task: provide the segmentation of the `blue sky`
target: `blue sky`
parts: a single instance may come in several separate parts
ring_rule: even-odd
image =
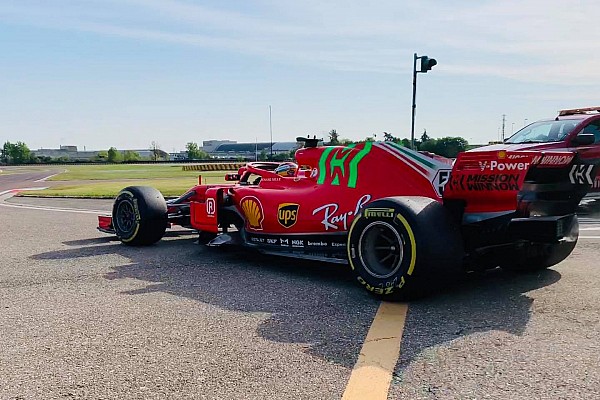
[[[600,55],[597,51],[600,33],[594,20],[598,5],[590,1],[349,1],[303,1],[79,0],[0,0],[0,142],[23,140],[33,149],[69,144],[89,149],[116,148],[147,148],[153,140],[167,151],[183,149],[186,142],[217,139],[269,141],[269,106],[271,104],[274,141],[289,141],[306,134],[324,136],[333,128],[343,137],[358,139],[385,131],[401,137],[409,137],[413,52],[438,59],[435,69],[418,77],[416,132],[436,137],[460,135],[477,144],[497,139],[502,117],[506,113],[506,135],[533,120],[554,116],[558,109],[600,105]]]

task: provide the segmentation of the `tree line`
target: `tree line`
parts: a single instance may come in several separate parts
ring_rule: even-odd
[[[6,141],[0,150],[0,163],[17,165],[22,164],[31,164],[81,162],[107,162],[112,163],[150,161],[164,161],[166,152],[162,151],[159,144],[153,141],[149,147],[150,157],[142,157],[138,152],[130,150],[120,151],[115,147],[111,147],[107,150],[100,150],[94,157],[88,158],[74,158],[65,156],[55,157],[40,155],[36,155],[35,152],[30,150],[26,143],[19,141],[13,143]],[[209,154],[201,149],[196,142],[188,142],[186,145],[186,159],[191,160],[204,160],[212,158]]]
[[[467,150],[469,145],[468,141],[461,137],[444,137],[437,139],[430,137],[425,130],[420,138],[415,138],[415,150],[419,151],[428,152],[443,156],[449,158],[455,158],[459,153]],[[376,133],[360,141],[355,142],[348,139],[340,138],[339,134],[334,128],[328,134],[329,140],[325,145],[346,145],[354,143],[369,141],[375,141],[377,137]],[[391,133],[383,132],[383,137],[384,141],[389,141],[394,142],[408,148],[411,148],[411,141],[407,138],[400,138],[395,136]]]
[[[107,150],[98,151],[94,158],[82,160],[60,157],[36,156],[24,142],[18,141],[14,143],[6,141],[0,151],[0,163],[10,164],[83,162],[88,161],[118,163],[122,162],[161,161],[165,159],[164,154],[159,145],[153,141],[150,146],[150,157],[143,158],[136,152],[131,150],[119,151],[116,147],[111,147]],[[454,158],[461,152],[467,150],[469,144],[466,139],[459,137],[443,137],[438,139],[432,138],[424,131],[420,138],[415,139],[415,150],[433,153],[450,158]],[[188,142],[185,147],[187,151],[183,159],[192,160],[207,160],[213,158],[195,142]],[[347,139],[341,138],[337,130],[333,129],[328,133],[329,140],[325,145],[347,145],[360,142],[376,140],[378,135],[374,134],[358,142]],[[294,158],[295,149],[288,153],[281,153],[271,156],[266,150],[262,150],[257,158],[262,161],[282,161]],[[383,132],[383,141],[391,141],[410,148],[411,144],[408,138],[399,138],[388,132]]]

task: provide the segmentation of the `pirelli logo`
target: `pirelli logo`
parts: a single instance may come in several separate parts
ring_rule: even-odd
[[[364,211],[364,217],[367,218],[394,218],[395,213],[393,208],[369,208]]]

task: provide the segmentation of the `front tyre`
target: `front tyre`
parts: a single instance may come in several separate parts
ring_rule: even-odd
[[[366,206],[355,219],[350,229],[348,237],[348,255],[351,268],[358,282],[370,292],[386,300],[405,300],[420,297],[430,292],[441,279],[450,275],[458,274],[461,270],[463,255],[463,246],[459,226],[452,218],[448,210],[441,204],[433,199],[421,197],[391,197],[375,201]]]
[[[116,234],[122,243],[129,245],[148,245],[158,242],[163,236],[168,224],[167,207],[166,202],[160,191],[151,187],[139,186],[132,186],[121,190],[117,196],[113,205],[112,216],[113,226]]]

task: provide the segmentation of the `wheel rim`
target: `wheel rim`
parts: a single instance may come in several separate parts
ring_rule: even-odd
[[[116,212],[115,220],[118,230],[126,234],[132,232],[135,226],[137,218],[132,204],[128,201],[122,201],[118,204]]]
[[[387,222],[381,221],[375,221],[366,226],[360,236],[358,246],[359,256],[363,265],[368,273],[377,278],[384,279],[393,276],[401,267],[404,254],[404,244],[402,238],[395,228]]]

